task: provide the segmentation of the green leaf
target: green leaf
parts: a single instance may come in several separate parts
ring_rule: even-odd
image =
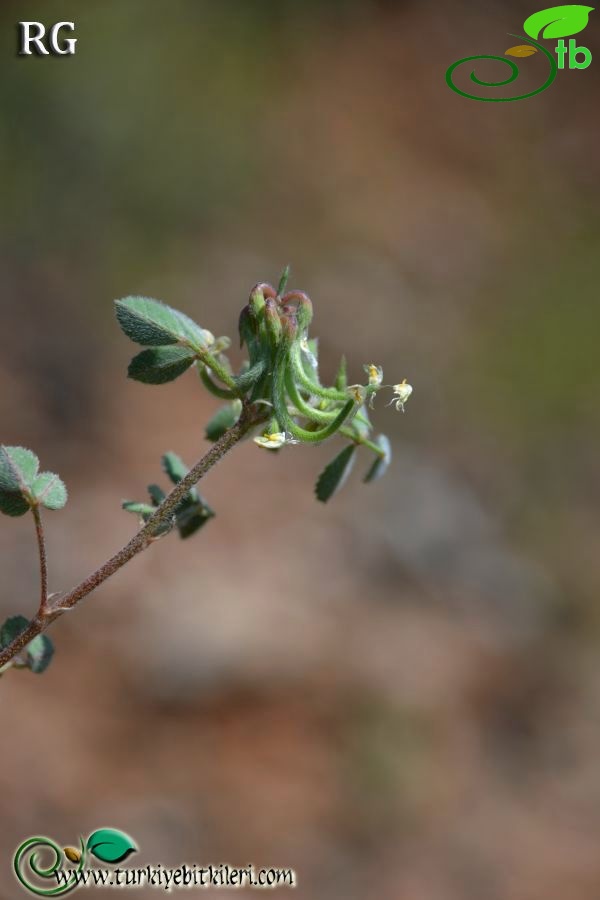
[[[264,359],[258,359],[252,366],[235,378],[235,382],[239,390],[243,392],[249,391],[260,379],[266,370],[267,364]]]
[[[133,501],[123,501],[122,508],[126,511],[136,515],[143,523],[147,523],[150,518],[156,511],[156,506],[141,502]],[[173,527],[175,521],[174,516],[161,524],[156,526],[153,530],[153,535],[157,537],[168,533]]]
[[[136,515],[146,522],[155,511],[155,507],[147,503],[132,501],[122,501],[122,509]]]
[[[136,296],[116,300],[116,316],[123,331],[133,341],[143,346],[160,346],[176,344],[182,342],[198,350],[206,349],[214,340],[213,334],[199,326],[184,314],[154,299]]]
[[[206,439],[214,442],[220,438],[224,433],[238,421],[242,407],[241,401],[236,400],[219,408],[210,420],[205,427],[205,433]]]
[[[31,451],[22,447],[1,445],[0,450],[0,490],[14,492],[30,488],[37,475],[39,467],[38,457]]]
[[[284,269],[281,274],[278,286],[277,294],[280,296],[284,293],[288,283],[290,275],[290,267],[288,263]]]
[[[176,511],[176,524],[181,538],[186,539],[192,535],[205,525],[207,521],[215,516],[214,512],[194,488]]]
[[[383,451],[383,456],[377,456],[363,479],[365,483],[369,483],[378,479],[384,475],[388,468],[391,460],[391,445],[389,440],[385,435],[381,434],[373,441]]]
[[[589,14],[594,8],[581,5],[561,5],[539,11],[528,17],[524,23],[524,31],[532,38],[537,39],[540,35],[544,38],[551,39],[565,37],[579,33],[588,25]]]
[[[187,474],[189,470],[181,458],[173,452],[168,452],[163,456],[161,461],[163,469],[174,484],[179,483]]]
[[[344,391],[347,387],[347,362],[344,354],[341,359],[339,368],[336,377],[335,382],[335,386],[337,390]]]
[[[327,502],[343,485],[351,471],[354,461],[356,448],[353,443],[342,450],[325,468],[318,479],[315,488],[317,499],[323,502]]]
[[[29,626],[29,620],[23,616],[18,615],[9,618],[5,621],[0,629],[0,648],[5,648],[19,635]]]
[[[32,672],[36,674],[40,674],[46,670],[50,663],[54,654],[54,646],[51,640],[44,634],[36,636],[26,647],[27,664]]]
[[[66,504],[68,497],[67,489],[65,485],[58,475],[48,472],[44,472],[37,476],[32,486],[32,493],[38,502],[46,508],[52,510],[57,510],[63,508]]]
[[[10,516],[17,517],[25,514],[31,508],[31,487],[37,475],[39,464],[37,456],[30,450],[20,447],[1,445],[0,450],[0,511]]]
[[[12,517],[18,517],[23,515],[31,509],[29,502],[25,499],[21,493],[15,493],[0,491],[0,512]]]
[[[138,849],[131,837],[124,833],[115,829],[109,828],[104,828],[94,832],[88,839],[86,847],[87,851],[101,861],[113,864],[119,863],[126,859],[130,854],[137,851]]]
[[[147,489],[151,499],[155,507],[159,505],[164,500],[166,495],[164,491],[158,485],[154,484],[150,484]]]
[[[50,509],[60,509],[67,503],[67,489],[57,474],[46,472],[38,475],[39,463],[37,456],[30,450],[20,447],[0,446],[0,511],[12,516],[20,516],[27,512],[36,502]]]
[[[128,368],[128,377],[146,384],[164,384],[174,380],[188,370],[196,358],[194,351],[185,347],[174,346],[166,347],[153,347],[143,351],[132,359]]]

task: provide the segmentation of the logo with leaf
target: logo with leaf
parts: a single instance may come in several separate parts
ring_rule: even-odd
[[[446,72],[446,83],[451,90],[463,97],[484,102],[509,102],[526,99],[535,96],[548,88],[555,79],[557,72],[556,60],[550,51],[537,41],[541,39],[558,39],[578,34],[586,28],[593,7],[578,5],[561,5],[542,10],[533,14],[526,19],[523,25],[525,35],[508,34],[525,42],[506,49],[504,56],[487,55],[483,54],[462,58],[451,65]],[[506,97],[483,97],[472,94],[458,87],[454,81],[454,73],[461,65],[481,60],[495,60],[510,68],[510,73],[506,79],[495,81],[485,81],[477,76],[474,69],[470,72],[470,79],[474,84],[484,87],[503,87],[517,80],[519,73],[518,65],[506,56],[522,59],[533,56],[540,52],[545,56],[549,64],[549,73],[543,84],[536,89],[516,96]]]
[[[113,828],[103,828],[93,832],[86,841],[80,838],[79,847],[69,846],[62,848],[54,841],[47,837],[31,837],[21,844],[15,853],[14,862],[14,870],[19,883],[36,896],[54,897],[70,892],[82,883],[80,875],[86,867],[87,861],[93,857],[103,863],[114,865],[121,863],[139,849],[131,837],[125,833]],[[53,886],[44,886],[49,880],[53,881]]]

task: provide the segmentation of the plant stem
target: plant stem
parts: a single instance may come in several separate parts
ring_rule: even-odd
[[[349,429],[345,427],[341,427],[339,430],[342,435],[352,440],[355,444],[365,446],[381,458],[385,458],[385,452],[375,443],[365,438],[356,435]]]
[[[238,422],[231,427],[192,468],[165,498],[148,521],[125,546],[71,590],[58,596],[54,602],[42,604],[26,629],[7,646],[0,651],[0,669],[16,655],[35,637],[46,629],[51,622],[73,607],[131,560],[136,555],[147,548],[155,539],[155,528],[171,518],[181,501],[191,488],[238,443],[250,428],[266,419],[264,411],[252,406],[245,406]],[[45,573],[45,552],[42,572]],[[42,574],[43,583],[46,577]]]
[[[32,511],[35,523],[36,533],[38,546],[40,567],[40,580],[41,590],[39,610],[41,614],[47,608],[48,591],[47,561],[43,525],[39,505],[32,506]]]

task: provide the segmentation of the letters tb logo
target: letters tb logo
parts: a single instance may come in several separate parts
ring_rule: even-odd
[[[60,32],[64,30],[74,32],[76,25],[72,22],[59,22],[53,25],[48,32],[47,45],[43,42],[46,35],[46,28],[41,22],[25,21],[19,23],[19,55],[24,56],[33,55],[74,55],[77,38],[62,38],[59,43]]]
[[[558,59],[558,68],[562,70],[565,66],[565,56],[568,52],[568,65],[569,69],[584,69],[588,67],[592,60],[592,53],[587,47],[581,46],[578,47],[575,40],[571,39],[568,44],[568,49],[564,40],[561,39],[555,49]],[[578,54],[583,56],[582,60],[578,62]]]

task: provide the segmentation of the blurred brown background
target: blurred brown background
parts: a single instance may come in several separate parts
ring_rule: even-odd
[[[302,900],[596,900],[600,896],[599,431],[599,125],[600,53],[587,71],[562,71],[551,89],[525,102],[473,103],[448,91],[443,74],[453,60],[476,53],[503,53],[535,6],[520,2],[225,2],[137,0],[4,2],[0,13],[2,223],[0,230],[0,440],[37,449],[44,468],[58,469],[71,489],[67,510],[46,516],[52,589],[71,587],[130,536],[134,524],[119,506],[158,478],[160,453],[173,448],[191,464],[204,450],[203,424],[216,406],[190,375],[173,385],[149,389],[124,377],[133,349],[115,326],[111,300],[134,292],[163,298],[218,334],[232,333],[250,287],[292,263],[292,283],[313,296],[325,378],[345,350],[355,381],[370,360],[383,364],[388,381],[408,377],[415,389],[404,417],[378,403],[375,424],[391,435],[396,458],[386,479],[367,489],[356,474],[342,493],[324,508],[311,496],[315,477],[336,447],[290,448],[273,458],[248,442],[208,477],[202,489],[219,516],[186,544],[170,538],[140,557],[52,629],[58,652],[46,676],[11,671],[1,682],[0,896],[22,896],[10,872],[14,847],[31,834],[48,834],[66,846],[104,824],[130,832],[142,849],[129,863],[225,862],[296,868]],[[33,524],[27,519],[0,521],[1,615],[33,613],[38,593]],[[73,59],[17,58],[16,22],[75,20],[78,51]],[[534,87],[546,77],[541,57],[521,62],[524,84]],[[600,12],[578,40],[598,52]]]

